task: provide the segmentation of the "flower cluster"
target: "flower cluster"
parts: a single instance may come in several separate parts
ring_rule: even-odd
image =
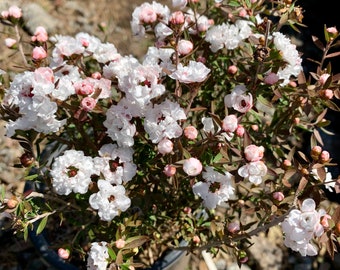
[[[340,98],[339,84],[330,67],[324,68],[323,60],[337,55],[328,53],[339,35],[336,29],[325,28],[326,43],[317,73],[304,74],[301,55],[289,37],[280,31],[283,25],[302,26],[301,9],[292,1],[281,1],[267,5],[265,0],[236,1],[226,4],[221,1],[173,0],[171,8],[154,1],[137,7],[132,14],[131,25],[133,34],[139,38],[148,37],[153,41],[142,59],[120,54],[114,44],[101,41],[98,37],[82,32],[74,36],[60,35],[50,36],[42,25],[29,37],[30,43],[6,40],[7,48],[18,51],[22,58],[24,70],[11,76],[4,71],[0,74],[8,81],[2,84],[1,116],[6,122],[6,135],[19,141],[24,150],[20,166],[28,168],[26,180],[44,184],[36,187],[36,193],[46,194],[43,201],[37,196],[24,194],[10,201],[4,194],[1,198],[1,211],[10,212],[14,227],[27,233],[38,222],[38,233],[48,225],[47,217],[58,219],[52,224],[64,224],[77,231],[76,238],[57,243],[62,259],[80,261],[90,269],[106,269],[111,266],[129,270],[142,265],[142,250],[151,244],[178,247],[178,238],[186,241],[186,250],[206,249],[212,252],[221,246],[232,249],[239,263],[246,262],[249,237],[281,223],[285,245],[305,256],[316,256],[317,248],[310,242],[321,238],[329,247],[338,244],[340,208],[316,211],[321,198],[326,200],[322,186],[339,193],[339,181],[328,172],[331,158],[327,150],[322,149],[323,141],[320,131],[325,131],[329,121],[324,119],[328,109],[339,110],[334,100]],[[18,32],[22,21],[20,8],[12,7],[1,13],[1,22]],[[311,147],[302,147],[304,134],[310,134]],[[222,208],[224,213],[223,218],[215,213]]]

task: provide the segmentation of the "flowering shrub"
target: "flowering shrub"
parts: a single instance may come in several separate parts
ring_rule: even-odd
[[[292,1],[201,1],[173,0],[171,8],[155,2],[142,4],[133,11],[131,23],[133,33],[141,38],[146,37],[154,41],[142,59],[120,54],[114,45],[82,31],[75,36],[49,35],[43,27],[38,27],[29,43],[9,37],[5,42],[9,49],[18,50],[22,57],[22,71],[11,74],[3,71],[1,114],[6,123],[6,135],[20,142],[23,149],[20,166],[27,168],[26,180],[37,186],[16,197],[1,196],[1,211],[10,214],[13,227],[26,238],[36,223],[38,235],[53,220],[53,228],[59,236],[52,246],[63,260],[76,261],[89,269],[105,269],[109,266],[124,269],[142,268],[141,254],[149,245],[164,246],[192,251],[204,249],[214,253],[221,249],[232,249],[239,263],[246,262],[250,237],[273,226],[281,225],[286,246],[306,256],[318,255],[318,246],[325,245],[330,256],[334,257],[340,234],[340,207],[330,207],[326,210],[320,205],[326,201],[323,186],[335,193],[339,192],[339,180],[328,171],[332,159],[323,145],[322,132],[327,132],[326,110],[339,110],[334,100],[340,98],[338,75],[332,74],[331,65],[325,66],[324,60],[339,55],[328,51],[335,46],[339,33],[334,27],[325,28],[326,45],[315,39],[324,54],[316,71],[304,75],[301,54],[282,29],[288,25],[296,31],[302,24],[301,8]],[[1,22],[13,28],[19,38],[23,22],[21,9],[15,6],[1,12]],[[310,147],[303,147],[305,134],[310,135]],[[185,247],[178,247],[181,240],[185,241]],[[72,233],[61,233],[66,227]]]

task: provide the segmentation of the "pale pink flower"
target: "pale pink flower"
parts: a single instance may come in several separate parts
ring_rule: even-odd
[[[95,107],[97,103],[97,100],[91,97],[84,97],[81,101],[81,108],[85,111],[92,111]]]
[[[9,6],[8,12],[9,16],[13,17],[14,18],[18,19],[22,17],[22,11],[19,7],[15,6],[11,6],[10,8]]]
[[[183,168],[184,172],[190,176],[195,176],[200,174],[203,168],[202,165],[202,163],[196,158],[191,157],[191,158],[185,160],[183,164]]]
[[[179,54],[182,55],[186,55],[190,53],[191,51],[192,53],[193,47],[193,43],[191,41],[185,40],[180,40],[177,45],[177,49]]]
[[[197,138],[198,134],[198,133],[197,129],[193,126],[188,126],[184,128],[184,133],[185,137],[186,137],[191,140],[193,140]]]
[[[42,83],[54,83],[54,74],[52,69],[48,67],[40,67],[36,69],[35,68],[34,74],[34,78],[37,82]]]
[[[173,12],[170,16],[169,20],[172,24],[176,25],[180,25],[184,23],[185,22],[185,18],[183,12],[181,11],[177,11]]]
[[[46,30],[43,26],[38,26],[35,31],[33,37],[32,35],[31,39],[34,43],[35,41],[42,42],[46,42],[48,39],[48,34]]]
[[[7,39],[6,37],[5,42],[6,47],[11,48],[17,43],[16,39],[8,38]]]
[[[173,142],[167,138],[164,138],[158,143],[157,148],[158,148],[158,152],[162,154],[163,155],[171,153],[173,149]]]
[[[183,83],[187,83],[188,84],[198,82],[203,82],[207,77],[210,72],[210,69],[206,67],[203,63],[200,62],[190,61],[188,66],[183,66],[181,62],[177,67],[177,70],[170,75],[171,78],[179,81]]]
[[[244,93],[248,90],[247,89],[244,85],[237,85],[232,92],[232,93],[225,96],[224,101],[226,107],[231,107],[238,111],[242,113],[246,113],[247,112],[252,108],[253,104],[253,99],[251,94],[250,93],[246,94]]]
[[[265,76],[264,81],[266,84],[271,85],[272,85],[278,82],[280,78],[279,77],[276,73],[271,72]]]
[[[86,79],[79,81],[75,82],[74,85],[75,90],[77,94],[82,95],[90,95],[95,91],[94,86],[94,81],[90,78],[86,78]]]
[[[267,168],[263,161],[257,161],[255,162],[250,162],[246,164],[238,169],[238,174],[251,182],[256,185],[258,185],[262,182],[262,178],[267,174]]]
[[[298,209],[293,209],[281,224],[282,229],[285,236],[284,243],[285,245],[295,251],[299,252],[303,256],[316,256],[318,251],[316,246],[312,244],[312,239],[315,237],[320,237],[324,232],[324,228],[320,222],[321,218],[327,214],[323,208],[316,212],[316,202],[312,199],[309,198],[304,200],[299,211]]]
[[[238,125],[238,121],[237,117],[233,114],[229,115],[228,115],[223,119],[222,124],[222,128],[224,131],[232,133],[233,132],[237,129]]]
[[[248,160],[246,161],[253,162],[258,161],[262,159],[264,154],[264,147],[262,146],[257,146],[252,144],[247,146],[244,151],[245,157]]]
[[[35,47],[32,52],[32,56],[34,60],[41,60],[46,58],[47,57],[47,53],[43,47],[39,46],[40,47]]]
[[[175,175],[177,170],[175,166],[169,164],[165,166],[163,170],[163,172],[166,176],[170,177],[174,175]]]
[[[139,20],[143,23],[145,23],[147,24],[155,22],[157,19],[157,14],[151,5],[143,5],[140,12],[139,16]]]

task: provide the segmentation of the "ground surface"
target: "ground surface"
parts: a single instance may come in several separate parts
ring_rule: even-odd
[[[71,35],[81,32],[87,32],[113,43],[121,54],[132,54],[140,58],[146,51],[148,41],[139,42],[131,35],[130,26],[131,13],[136,6],[141,4],[145,0],[20,0],[0,0],[0,11],[5,9],[11,4],[17,4],[23,8],[27,22],[27,31],[32,33],[37,25],[44,25],[51,35],[56,33]],[[41,260],[30,243],[25,243],[7,235],[0,234],[1,239],[0,260],[0,270],[15,269],[49,269]],[[264,270],[285,269],[289,266],[287,252],[282,246],[281,235],[273,229],[267,237],[261,236],[254,238],[253,258],[258,266],[255,268]],[[4,125],[0,121],[0,182],[6,186],[8,191],[20,193],[23,189],[22,170],[16,170],[12,166],[19,161],[18,157],[23,153],[18,144],[4,137]],[[5,48],[2,40],[6,37],[0,25],[0,69],[8,70],[14,68],[19,59],[17,55],[12,55],[13,52]],[[193,255],[189,261],[187,269],[198,270],[208,269],[202,255],[198,253],[197,257]],[[222,254],[217,258],[213,259],[214,264],[220,269],[239,269],[231,264],[231,259],[227,254]],[[106,33],[99,31],[98,24],[106,23]],[[157,2],[171,5],[171,0]],[[19,261],[24,262],[20,266]]]

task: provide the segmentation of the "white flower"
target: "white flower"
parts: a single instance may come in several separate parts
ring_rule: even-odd
[[[177,67],[177,70],[170,75],[171,78],[180,81],[180,82],[190,84],[188,83],[202,82],[205,80],[210,72],[210,69],[206,67],[203,63],[194,61],[189,61],[189,62],[188,66],[183,66],[181,62]]]
[[[331,172],[328,172],[328,168],[326,166],[325,168],[326,176],[323,182],[326,184],[324,184],[326,189],[331,192],[334,192],[335,182],[336,181],[333,181]],[[312,169],[311,174],[312,172],[313,177],[318,180],[321,181],[320,177],[318,175],[318,170],[316,169]]]
[[[52,185],[56,193],[60,195],[67,195],[73,192],[83,194],[87,192],[91,179],[91,174],[97,174],[97,171],[95,170],[93,161],[92,157],[87,156],[86,157],[82,151],[70,150],[66,150],[62,156],[58,156],[54,161],[52,165],[51,175],[52,177]]]
[[[99,157],[94,157],[94,166],[104,177],[108,181],[112,184],[120,184],[125,183],[131,180],[135,175],[137,171],[137,166],[133,162],[133,149],[130,147],[119,147],[115,144],[107,144],[103,145],[99,151]]]
[[[241,41],[249,37],[251,33],[251,29],[250,27],[251,23],[245,20],[238,20],[233,24],[224,23],[220,25],[213,26],[207,31],[205,39],[207,41],[211,44],[210,49],[214,52],[216,52],[224,47],[229,50],[235,49],[240,45]]]
[[[183,169],[186,174],[190,176],[195,176],[201,173],[203,166],[202,168],[202,163],[196,158],[191,157],[191,158],[185,160],[183,164]]]
[[[98,214],[101,220],[107,221],[111,221],[115,217],[119,215],[121,211],[125,211],[129,208],[131,204],[131,200],[125,195],[125,188],[121,185],[113,185],[108,182],[110,181],[99,179],[97,183],[99,190],[97,193],[90,195],[89,202],[92,208],[98,210]]]
[[[295,251],[299,252],[303,256],[313,256],[317,255],[317,247],[310,243],[314,236],[319,237],[323,234],[324,230],[323,226],[320,224],[320,220],[326,213],[324,209],[321,209],[318,211],[315,210],[316,205],[313,199],[308,198],[304,200],[301,206],[300,210],[296,209],[292,210],[282,223],[281,225],[283,232],[285,236],[284,244],[288,247]]]
[[[234,194],[235,189],[232,185],[233,177],[228,171],[223,174],[215,171],[213,167],[208,166],[203,173],[203,177],[206,181],[204,182],[200,181],[193,186],[193,192],[202,198],[204,202],[204,206],[210,209],[215,209],[217,205],[219,205],[223,202],[228,201]]]
[[[254,162],[250,162],[246,164],[238,169],[238,174],[242,177],[246,178],[247,179],[251,182],[256,185],[258,185],[262,182],[262,178],[267,174],[267,168],[263,161],[256,161]]]
[[[187,119],[185,113],[178,103],[173,102],[169,100],[166,100],[160,104],[156,104],[153,108],[148,109],[146,112],[144,126],[145,130],[149,135],[150,139],[153,143],[157,143],[164,138],[172,139],[173,138],[177,138],[182,135],[183,131],[181,127],[176,121],[181,120]]]
[[[247,89],[244,85],[238,85],[233,89],[232,93],[225,96],[224,101],[226,107],[231,107],[238,111],[242,113],[245,113],[251,109],[253,105],[253,99],[251,94],[250,93],[246,94],[244,93],[248,90]]]
[[[87,269],[90,270],[106,270],[107,268],[109,256],[107,244],[107,242],[103,241],[101,242],[95,242],[91,243],[91,247],[89,252],[88,254],[87,265]]]
[[[291,76],[298,76],[302,69],[301,65],[302,61],[297,50],[295,45],[291,43],[289,38],[288,38],[283,34],[279,32],[275,32],[273,33],[274,39],[274,44],[281,54],[283,59],[287,62],[287,64],[284,68],[280,68],[277,74],[279,78],[285,80],[281,84],[281,86],[287,85]]]

